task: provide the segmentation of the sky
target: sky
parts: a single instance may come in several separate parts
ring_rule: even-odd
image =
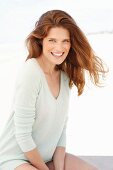
[[[93,1],[85,0],[87,1],[79,0],[50,0],[23,0],[25,1],[19,0],[10,0],[12,1],[4,0],[5,1],[0,0],[0,30],[0,44],[3,43],[9,43],[22,42],[33,28],[35,23],[43,12],[53,9],[58,9],[65,10],[70,13],[75,20],[81,28],[86,34],[93,32],[97,32],[101,30],[105,31],[109,31],[113,30],[113,23],[110,21],[113,17],[113,9],[112,0],[106,0],[102,1],[102,0],[98,1],[98,0]]]

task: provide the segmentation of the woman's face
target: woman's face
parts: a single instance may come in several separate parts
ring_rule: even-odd
[[[70,41],[70,35],[68,30],[62,27],[55,27],[50,29],[48,34],[43,40],[42,47],[43,45],[42,55],[44,59],[48,61],[52,64],[54,65],[59,64],[60,64],[64,61],[67,56],[70,49],[71,44]]]

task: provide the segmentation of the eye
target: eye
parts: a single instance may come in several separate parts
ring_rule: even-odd
[[[56,42],[56,40],[54,39],[49,39],[49,42]]]
[[[67,39],[62,42],[70,43],[70,40]]]

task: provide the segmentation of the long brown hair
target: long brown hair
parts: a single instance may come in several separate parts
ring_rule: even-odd
[[[68,30],[70,34],[71,43],[71,47],[69,52],[68,55],[64,61],[64,62],[59,65],[56,65],[56,69],[59,69],[65,71],[69,78],[69,83],[70,89],[74,83],[77,87],[78,91],[78,95],[81,95],[83,91],[85,83],[85,70],[87,70],[89,74],[91,79],[95,85],[99,85],[99,83],[100,73],[104,74],[105,72],[104,67],[102,61],[99,57],[96,56],[87,39],[85,35],[78,26],[72,17],[64,11],[60,10],[50,10],[52,11],[48,11],[42,15],[36,23],[35,26],[34,30],[29,34],[26,40],[26,44],[29,52],[28,56],[26,60],[30,58],[36,58],[40,56],[42,51],[42,41],[47,35],[49,30],[54,27],[62,27]]]

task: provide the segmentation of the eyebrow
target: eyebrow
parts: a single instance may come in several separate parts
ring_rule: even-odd
[[[67,40],[70,41],[70,38],[66,38],[61,41],[63,41]],[[49,38],[48,36],[48,39],[58,40],[55,38]]]

